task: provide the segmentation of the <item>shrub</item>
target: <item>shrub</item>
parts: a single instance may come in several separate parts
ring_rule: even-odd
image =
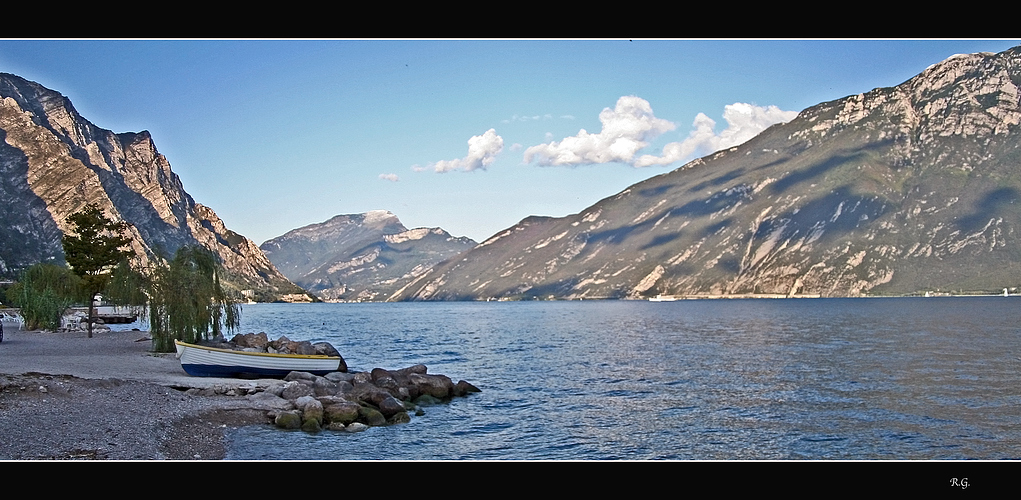
[[[41,263],[31,266],[24,271],[20,279],[9,288],[7,295],[8,299],[21,309],[21,314],[24,321],[24,328],[32,330],[37,329],[57,330],[60,326],[63,315],[68,308],[82,299],[82,287],[81,279],[67,268],[57,265]]]

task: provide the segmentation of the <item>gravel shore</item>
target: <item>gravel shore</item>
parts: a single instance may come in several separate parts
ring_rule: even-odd
[[[266,410],[245,396],[207,395],[215,387],[250,387],[266,381],[189,377],[173,355],[152,353],[147,331],[99,331],[91,339],[83,332],[55,333],[35,331],[12,331],[8,328],[0,345],[0,460],[223,460],[226,448],[225,433],[234,427],[267,423]]]

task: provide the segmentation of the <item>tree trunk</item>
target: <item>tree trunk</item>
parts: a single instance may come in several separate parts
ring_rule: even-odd
[[[93,336],[94,310],[95,312],[95,293],[90,296],[89,306],[89,310],[88,314],[87,323],[88,338],[92,338]]]

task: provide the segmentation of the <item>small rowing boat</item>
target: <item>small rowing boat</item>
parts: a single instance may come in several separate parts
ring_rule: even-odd
[[[300,371],[323,375],[340,369],[342,358],[337,356],[286,354],[239,351],[196,345],[175,340],[177,355],[185,372],[193,376],[226,377],[265,377],[270,378],[286,376],[290,371]]]

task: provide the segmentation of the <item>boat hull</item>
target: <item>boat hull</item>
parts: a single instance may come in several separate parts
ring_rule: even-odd
[[[299,371],[322,375],[340,370],[341,358],[333,356],[257,353],[213,348],[175,341],[177,352],[183,370],[191,376],[206,377],[278,378],[286,376],[290,371]]]

